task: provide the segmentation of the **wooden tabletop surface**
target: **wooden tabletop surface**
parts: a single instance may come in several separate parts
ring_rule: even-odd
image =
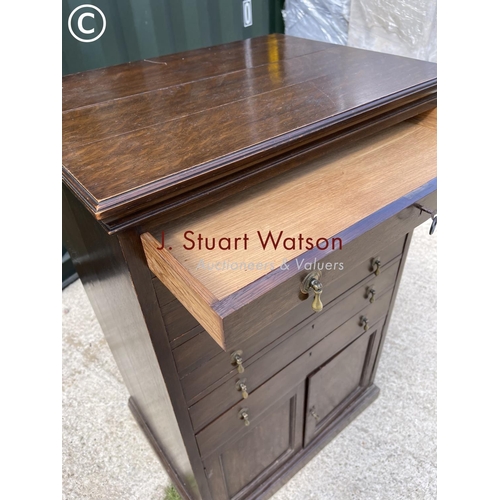
[[[382,104],[426,92],[435,92],[436,64],[282,35],[270,35],[223,45],[66,76],[63,80],[63,180],[99,219],[105,217],[107,209],[131,210],[129,204],[143,197],[165,196],[221,176],[229,166],[256,163],[264,152],[293,147],[294,142],[319,132],[326,126],[378,109]]]

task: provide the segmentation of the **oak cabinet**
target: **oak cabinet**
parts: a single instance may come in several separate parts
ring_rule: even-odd
[[[378,396],[374,378],[414,228],[436,215],[436,69],[435,64],[281,35],[269,36],[67,76],[63,81],[63,207],[65,242],[130,393],[129,407],[185,500],[266,499]]]

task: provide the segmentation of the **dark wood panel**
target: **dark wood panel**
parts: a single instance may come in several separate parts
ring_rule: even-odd
[[[157,296],[159,305],[163,307],[163,306],[176,299],[174,295],[161,283],[155,275],[152,272],[150,273],[153,285],[155,289],[155,292]]]
[[[370,336],[366,335],[358,339],[348,346],[314,373],[308,377],[307,388],[307,399],[305,419],[304,447],[332,420],[355,398],[357,393],[363,390],[368,384],[368,380],[373,368],[373,360],[372,353],[376,352],[380,338],[380,330],[374,330]]]
[[[196,337],[204,332],[203,328],[199,325],[194,328],[186,333],[180,336],[178,336],[173,340],[171,342],[172,349],[177,349],[175,348],[179,347],[186,342],[190,341],[192,338]]]
[[[304,395],[305,387],[303,383],[296,388],[277,398],[275,404],[255,421],[251,416],[250,426],[246,428],[242,420],[240,430],[233,435],[231,440],[215,455],[204,461],[213,497],[222,500],[246,498],[256,485],[264,480],[286,462],[295,452],[301,448],[303,421]]]
[[[280,33],[256,38],[154,58],[66,76],[63,80],[63,110],[68,110],[164,88],[275,62],[284,59],[289,59],[329,48],[331,44],[285,36]]]
[[[112,100],[93,106],[87,106],[63,113],[63,144],[68,145],[84,144],[131,132],[135,130],[163,123],[211,109],[250,97],[307,81],[337,72],[331,62],[331,50],[326,50],[302,56],[292,60],[281,60],[253,68],[231,72],[218,76],[164,88],[157,90]]]
[[[247,366],[244,373],[240,374],[234,370],[224,383],[189,409],[195,432],[199,431],[232,406],[238,403],[244,404],[241,391],[237,389],[237,383],[243,380],[250,394],[261,385],[303,353],[329,334],[341,324],[344,319],[352,314],[352,309],[341,303],[306,324],[299,324],[286,339]],[[345,329],[348,322],[354,332],[357,328],[361,334],[363,329],[360,319],[361,315],[369,319],[370,324],[374,324],[387,315],[392,294],[391,290],[366,307],[356,309],[356,314],[343,325]],[[394,282],[399,262],[393,266],[394,272]]]
[[[184,307],[177,299],[161,307],[162,314],[169,338],[171,341],[183,334],[190,331],[199,326],[199,323]],[[165,286],[162,283],[161,286]]]
[[[267,500],[275,493],[296,473],[306,464],[375,400],[378,396],[380,391],[377,386],[372,384],[368,388],[357,395],[356,399],[352,401],[339,418],[330,424],[305,448],[299,450],[292,456],[283,463],[273,473],[254,484],[252,490],[246,495],[245,500]],[[155,450],[159,448],[158,444],[151,433],[146,433],[146,436]],[[191,496],[181,489],[179,489],[181,495],[184,500],[194,500]],[[166,457],[162,457],[161,460],[168,472],[172,466],[167,461]],[[210,462],[210,458],[206,460],[207,466]]]
[[[335,106],[329,98],[310,81],[266,93],[171,121],[84,145],[63,145],[63,165],[99,202],[132,190],[138,187],[209,162],[274,138],[328,117],[334,113]]]

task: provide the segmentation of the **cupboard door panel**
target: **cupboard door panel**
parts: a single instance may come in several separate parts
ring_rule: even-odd
[[[307,378],[307,396],[306,419],[304,447],[343,411],[357,394],[370,383],[370,378],[377,348],[380,341],[380,327],[367,332],[349,345]]]
[[[302,383],[285,397],[280,399],[254,422],[250,410],[248,415],[250,424],[246,427],[242,419],[241,430],[234,437],[214,454],[205,460],[205,467],[213,497],[222,500],[228,500],[244,498],[247,492],[271,474],[297,451],[301,448],[302,438],[305,384]]]

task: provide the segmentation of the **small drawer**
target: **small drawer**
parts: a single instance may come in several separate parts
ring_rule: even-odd
[[[372,274],[374,260],[379,260],[381,264],[381,270],[403,252],[405,238],[401,238],[382,249],[374,248],[358,248],[357,241],[346,246],[345,252],[358,254],[362,251],[365,255],[360,255],[360,262],[352,269],[347,269],[337,275],[337,279],[325,285],[322,295],[322,300],[325,305],[336,299],[368,276]],[[216,365],[219,359],[230,359],[230,353],[225,353],[206,332],[201,332],[197,335],[194,335],[173,351],[174,357],[179,375],[182,378],[210,361]],[[243,350],[246,359],[266,346],[301,321],[314,314],[311,305],[311,299],[301,301],[291,310],[264,328],[256,335],[238,345],[236,350]],[[221,365],[222,371],[218,378],[231,370],[231,362]],[[177,308],[183,310],[186,316],[190,316],[186,309],[176,300]],[[167,319],[164,315],[167,332],[173,319]],[[209,375],[204,380],[214,382],[213,376]],[[198,386],[198,393],[206,387]]]
[[[358,339],[369,338],[381,331],[384,323],[384,317],[367,331],[363,330],[355,320],[347,322],[308,350],[293,362],[256,390],[246,399],[235,405],[223,414],[216,420],[195,435],[202,458],[208,457],[216,452],[248,423],[247,428],[259,422],[259,417],[283,397],[287,397],[291,389],[302,383],[315,370],[352,343]],[[241,413],[244,409],[248,422],[243,422]]]
[[[244,404],[245,399],[240,384],[244,384],[248,398],[252,392],[306,351],[346,321],[353,331],[363,331],[364,325],[360,318],[366,318],[369,326],[376,323],[388,313],[394,280],[383,284],[390,286],[380,290],[380,294],[372,304],[366,298],[366,289],[371,287],[372,282],[368,281],[348,297],[330,308],[322,314],[299,325],[290,332],[286,339],[255,360],[250,360],[243,373],[239,373],[235,369],[226,380],[212,392],[189,408],[191,418],[195,432],[197,432],[239,401]],[[391,270],[384,276],[395,279],[396,273]],[[397,265],[393,265],[394,271],[397,271]]]

